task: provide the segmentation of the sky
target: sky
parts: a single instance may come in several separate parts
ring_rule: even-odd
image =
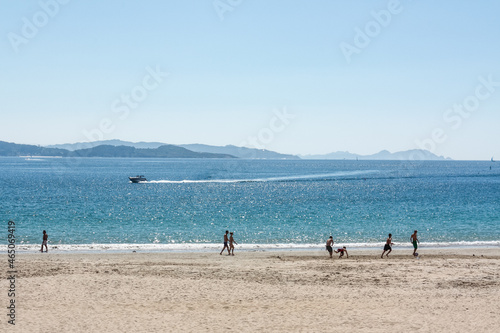
[[[428,0],[353,1],[349,0],[201,0],[99,1],[57,0],[23,1],[0,0],[0,141],[44,145],[114,139],[182,144],[238,145],[293,154],[324,154],[337,151],[372,154],[384,149],[392,152],[413,149],[426,149],[436,154],[460,160],[488,160],[493,156],[500,159],[500,1]]]

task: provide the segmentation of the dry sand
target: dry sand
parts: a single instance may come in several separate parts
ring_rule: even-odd
[[[42,254],[17,254],[18,278],[16,282],[16,324],[13,328],[2,314],[1,332],[218,332],[222,331],[247,332],[500,332],[500,249],[421,250],[418,260],[408,255],[412,250],[394,251],[388,259],[379,259],[381,251],[350,251],[350,259],[329,259],[326,251],[237,252],[234,257],[212,253]],[[6,315],[8,285],[5,278],[1,280],[2,306]]]

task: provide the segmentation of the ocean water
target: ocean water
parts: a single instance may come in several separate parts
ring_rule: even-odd
[[[7,223],[10,219],[16,223],[17,245],[22,249],[33,249],[41,244],[42,230],[48,230],[50,245],[60,250],[120,250],[137,249],[160,250],[198,250],[219,248],[225,230],[233,231],[235,239],[243,249],[314,248],[321,246],[331,234],[337,244],[359,247],[380,246],[390,232],[396,244],[409,245],[409,237],[416,228],[422,244],[433,246],[481,245],[500,246],[500,163],[460,161],[411,162],[393,161],[351,161],[188,159],[54,158],[0,158],[0,192],[2,203],[0,210],[7,234]],[[135,184],[129,183],[128,176],[146,175],[147,182]]]

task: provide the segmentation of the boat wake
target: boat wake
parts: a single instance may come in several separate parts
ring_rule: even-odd
[[[155,180],[140,182],[143,183],[148,183],[152,184],[156,183],[179,184],[213,183],[237,183],[260,182],[284,182],[297,181],[320,180],[331,180],[349,177],[358,177],[371,174],[379,173],[379,170],[364,170],[362,171],[346,171],[331,173],[307,175],[299,175],[279,177],[258,178],[248,179],[214,179],[192,180]]]

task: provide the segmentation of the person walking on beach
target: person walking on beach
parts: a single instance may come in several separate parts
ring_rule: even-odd
[[[230,251],[233,256],[234,256],[234,244],[238,245],[238,242],[237,244],[233,237],[233,232],[230,232],[229,245],[229,253]]]
[[[227,229],[224,236],[224,246],[220,253],[221,256],[223,252],[226,248],[228,252],[228,255],[230,255],[230,249],[228,245],[228,236],[229,232]]]
[[[414,257],[416,254],[416,253],[418,246],[419,241],[417,237],[417,231],[416,229],[412,235],[411,235],[410,239],[412,243],[414,248],[413,255]]]
[[[344,251],[347,256],[348,259],[348,253],[345,246],[341,248],[339,248],[335,251],[333,252],[338,253],[340,253],[339,258],[339,259],[343,257],[344,253]]]
[[[329,253],[331,259],[332,258],[333,250],[332,246],[333,246],[334,243],[333,238],[334,237],[330,236],[326,243],[326,249]]]
[[[43,252],[43,248],[45,245],[46,251],[47,253],[48,251],[47,243],[48,241],[48,235],[44,229],[43,231],[43,239],[40,252],[44,253]]]
[[[392,240],[392,235],[393,234],[389,233],[388,237],[384,246],[384,250],[381,256],[382,259],[386,251],[388,251],[386,255],[387,258],[390,252],[391,254],[392,248],[391,246],[393,245]]]

